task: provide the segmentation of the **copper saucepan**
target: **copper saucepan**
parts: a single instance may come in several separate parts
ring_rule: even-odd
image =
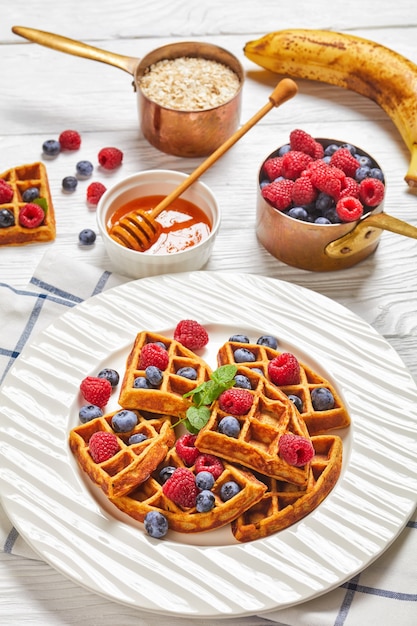
[[[383,230],[387,230],[411,238],[417,239],[417,227],[384,213],[384,201],[365,215],[358,221],[338,224],[322,225],[295,219],[276,209],[263,198],[259,188],[262,177],[262,166],[261,166],[258,179],[256,232],[259,240],[266,249],[274,256],[288,265],[311,271],[333,271],[351,267],[368,257],[376,250]],[[343,144],[337,140],[317,138],[324,147],[330,144]],[[276,155],[278,151],[274,151],[265,160]],[[381,166],[373,159],[375,167]],[[364,151],[359,149],[360,154],[368,154]]]
[[[241,97],[244,74],[242,66],[236,57],[225,49],[212,44],[196,42],[182,42],[165,45],[152,51],[141,59],[122,55],[91,46],[75,40],[55,34],[35,29],[15,25],[12,29],[14,33],[31,41],[58,51],[112,65],[129,73],[134,77],[133,85],[136,92],[140,126],[143,134],[150,144],[163,152],[184,157],[197,157],[209,155],[228,139],[238,127],[240,121]],[[141,78],[150,66],[163,59],[173,59],[180,57],[200,57],[216,61],[230,67],[240,79],[240,87],[232,99],[223,104],[213,108],[196,111],[184,111],[167,108],[154,102],[144,95],[140,86]]]

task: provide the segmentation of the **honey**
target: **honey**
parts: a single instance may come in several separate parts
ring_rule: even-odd
[[[156,220],[160,227],[157,237],[150,247],[143,253],[147,254],[163,254],[179,252],[196,245],[209,236],[212,225],[206,213],[192,202],[180,197],[176,199],[164,210],[160,213]],[[151,195],[133,199],[120,207],[110,216],[106,226],[110,236],[112,227],[116,225],[124,216],[133,211],[149,211],[158,205],[165,197],[161,195]]]

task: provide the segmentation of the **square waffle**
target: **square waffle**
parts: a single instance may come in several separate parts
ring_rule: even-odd
[[[31,243],[51,241],[55,239],[56,229],[54,208],[49,186],[46,169],[43,163],[38,162],[28,165],[22,165],[8,170],[2,173],[0,177],[12,187],[14,193],[11,201],[0,205],[0,209],[6,209],[13,213],[15,224],[6,228],[0,228],[0,245],[22,245]],[[19,223],[19,210],[27,203],[23,201],[22,196],[23,192],[30,187],[37,187],[39,190],[39,196],[46,200],[47,206],[44,222],[39,226],[35,228],[28,228],[22,227]]]
[[[96,418],[74,428],[70,431],[69,440],[70,447],[79,465],[88,475],[92,481],[98,485],[109,498],[117,497],[130,491],[147,478],[151,473],[164,458],[175,440],[175,434],[169,417],[161,415],[148,420],[137,411],[138,423],[133,430],[128,433],[115,433],[111,426],[111,420],[116,411],[102,417]],[[95,463],[90,455],[88,443],[91,436],[98,431],[104,431],[116,434],[119,440],[120,450],[108,460],[101,463]],[[139,444],[127,445],[128,438],[135,433],[143,433],[147,438]]]
[[[179,532],[191,533],[214,530],[229,523],[261,499],[267,488],[265,484],[257,479],[251,472],[223,461],[224,470],[216,480],[212,490],[215,497],[215,503],[214,508],[207,512],[198,512],[195,507],[185,508],[176,504],[163,493],[161,483],[158,477],[160,468],[167,466],[186,467],[173,447],[158,470],[131,493],[116,498],[112,498],[112,502],[122,511],[139,522],[143,522],[147,513],[151,511],[157,511],[161,513],[167,518],[170,529]],[[235,481],[241,488],[238,494],[227,501],[223,502],[219,495],[221,486],[228,481]],[[194,466],[187,468],[194,472]]]
[[[339,394],[331,383],[305,364],[300,362],[300,383],[296,385],[288,385],[278,387],[287,395],[297,395],[302,401],[301,415],[305,422],[310,435],[322,434],[334,429],[339,429],[349,426],[350,418]],[[255,355],[255,361],[241,364],[249,368],[256,368],[262,371],[264,376],[268,379],[268,363],[281,353],[267,346],[256,344],[252,344],[229,341],[220,348],[218,354],[218,361],[219,365],[235,363],[234,352],[239,348],[245,348]],[[319,387],[324,387],[330,390],[335,400],[334,408],[322,411],[315,410],[312,404],[311,397],[312,390]]]
[[[121,386],[119,398],[119,403],[123,408],[168,414],[180,418],[184,417],[187,409],[191,404],[191,400],[183,398],[183,395],[194,389],[199,385],[209,380],[211,374],[211,370],[204,360],[175,340],[152,332],[144,331],[137,335],[132,349],[127,359],[125,374]],[[168,366],[163,373],[163,379],[160,387],[153,389],[134,388],[135,378],[146,375],[144,371],[139,369],[140,355],[142,348],[146,343],[162,342],[167,349],[169,360]],[[177,374],[178,370],[183,367],[193,367],[197,372],[197,380],[191,380]]]
[[[293,524],[307,515],[317,507],[331,491],[339,477],[341,469],[343,448],[341,439],[337,436],[327,435],[321,435],[312,437],[315,454],[310,464],[308,484],[302,488],[280,481],[262,476],[257,477],[266,483],[267,489],[261,500],[232,522],[232,532],[236,539],[241,542],[250,541],[268,536]]]
[[[267,381],[263,376],[259,375],[247,368],[241,366],[236,373],[248,376],[251,383],[251,388],[250,392],[253,396],[253,402],[249,411],[244,415],[235,417],[239,420],[241,428],[238,437],[230,437],[218,431],[218,424],[222,418],[229,414],[220,408],[218,400],[213,403],[209,420],[206,426],[201,429],[194,444],[200,451],[209,453],[219,456],[232,462],[241,464],[257,472],[298,485],[303,485],[307,483],[309,466],[297,467],[289,464],[279,456],[279,440],[282,435],[287,433],[309,438],[308,432],[304,422],[297,411],[294,405],[280,389]]]

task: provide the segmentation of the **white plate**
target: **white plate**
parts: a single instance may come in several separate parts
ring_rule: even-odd
[[[340,305],[314,292],[277,280],[247,274],[196,272],[149,278],[131,282],[94,297],[62,316],[25,348],[4,382],[0,396],[1,492],[4,507],[17,529],[40,556],[75,582],[114,601],[163,615],[193,617],[237,617],[286,607],[317,597],[346,581],[377,558],[399,534],[413,512],[417,498],[417,389],[409,373],[391,346],[366,323]],[[137,332],[151,329],[168,335],[182,318],[195,318],[207,327],[211,340],[203,355],[214,368],[217,349],[234,332],[244,332],[254,339],[267,332],[279,336],[281,349],[290,349],[333,381],[346,400],[353,424],[344,435],[344,464],[341,477],[330,495],[316,510],[295,525],[268,538],[237,545],[228,529],[194,536],[172,534],[163,540],[150,539],[139,525],[119,514],[79,471],[67,444],[68,432],[78,421],[80,380],[106,366],[123,371],[124,361]]]

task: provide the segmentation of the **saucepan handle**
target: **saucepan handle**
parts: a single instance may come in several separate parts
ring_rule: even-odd
[[[31,41],[52,49],[73,55],[105,63],[119,68],[133,75],[139,63],[139,59],[111,52],[59,35],[36,29],[19,26],[12,26],[12,32]]]
[[[356,253],[374,243],[379,237],[382,230],[387,230],[411,238],[417,239],[417,227],[382,212],[378,214],[372,214],[360,221],[353,230],[342,237],[332,242],[327,245],[325,251],[328,256],[335,258],[346,257]]]

